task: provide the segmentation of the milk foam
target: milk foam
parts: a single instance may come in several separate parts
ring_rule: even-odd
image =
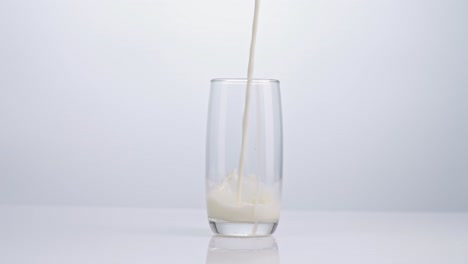
[[[208,217],[213,220],[218,220],[232,222],[247,222],[251,223],[258,222],[277,222],[280,214],[280,208],[279,197],[275,196],[279,193],[279,188],[270,188],[258,181],[254,175],[244,175],[242,179],[242,192],[239,196],[238,189],[238,176],[237,172],[233,172],[226,177],[222,183],[217,185],[211,189],[207,196],[207,203]]]

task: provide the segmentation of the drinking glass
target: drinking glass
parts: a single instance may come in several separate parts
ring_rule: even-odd
[[[247,87],[247,79],[212,79],[211,84],[208,118],[206,154],[206,197],[208,218],[210,226],[214,233],[229,236],[263,236],[271,234],[275,231],[279,220],[282,184],[282,124],[281,105],[279,81],[268,79],[253,79],[249,90]],[[244,108],[247,101],[248,109]],[[242,141],[245,145],[242,151]]]

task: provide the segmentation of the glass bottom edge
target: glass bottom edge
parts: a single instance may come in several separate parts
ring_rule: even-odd
[[[222,221],[213,219],[209,219],[209,224],[211,229],[215,234],[223,236],[242,237],[251,237],[268,236],[274,233],[278,225],[278,221],[274,222],[259,222],[255,223],[241,222],[234,222]]]

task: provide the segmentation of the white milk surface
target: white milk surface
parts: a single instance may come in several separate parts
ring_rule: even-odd
[[[276,194],[280,191],[276,190],[267,187],[263,184],[257,181],[254,175],[244,176],[242,180],[241,193],[238,193],[238,174],[233,172],[226,177],[222,183],[211,189],[207,196],[207,205],[208,217],[213,220],[218,220],[232,222],[244,222],[248,223],[263,222],[277,222],[280,214],[280,205],[279,200]]]

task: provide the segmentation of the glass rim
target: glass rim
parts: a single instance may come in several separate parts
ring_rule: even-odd
[[[247,83],[247,78],[216,78],[211,80],[212,84],[214,82],[233,83]],[[280,81],[276,79],[271,79],[257,78],[253,78],[252,81],[252,83],[280,83]]]

